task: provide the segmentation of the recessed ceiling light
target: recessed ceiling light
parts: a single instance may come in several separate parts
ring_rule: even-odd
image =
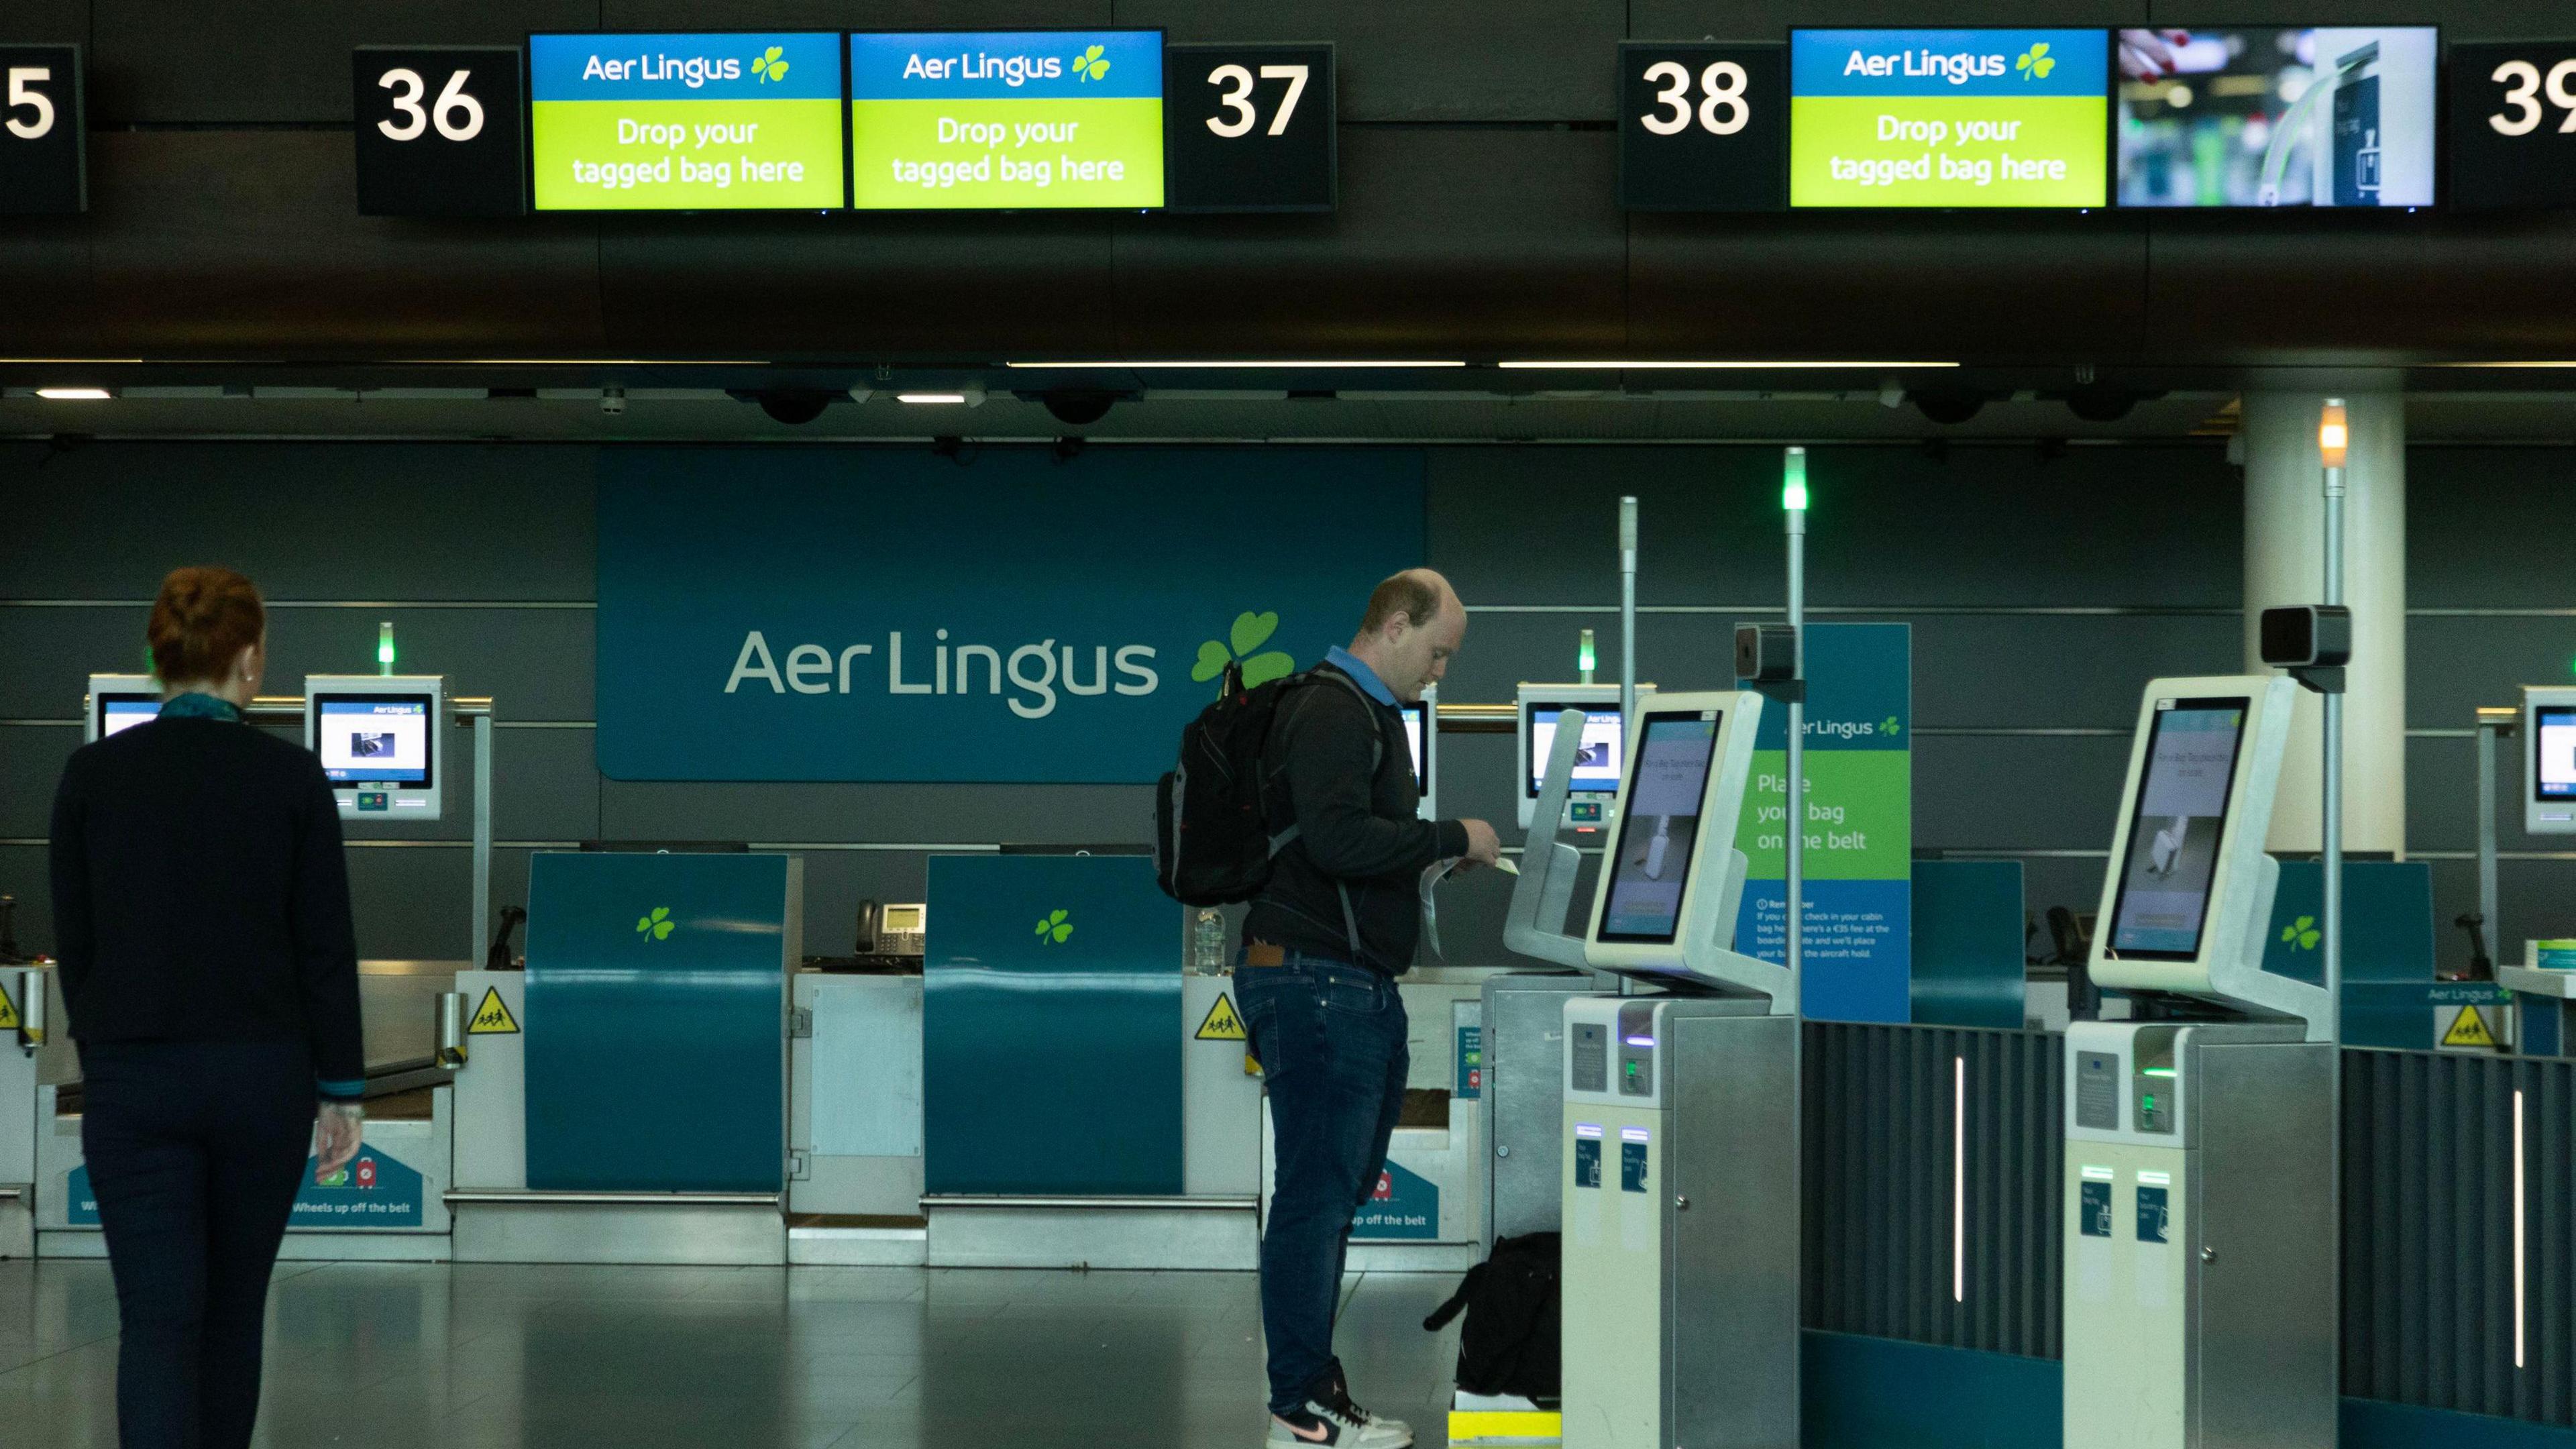
[[[1062,370],[1091,369],[1180,370],[1339,370],[1450,369],[1466,367],[1465,361],[1446,360],[1095,360],[1089,361],[1006,362],[1004,367],[1017,370],[1046,369]]]
[[[42,387],[35,390],[39,398],[55,401],[82,401],[109,400],[114,396],[108,389],[96,387]]]
[[[966,394],[956,392],[906,392],[896,394],[898,402],[909,404],[957,405],[967,403]]]
[[[1504,370],[1583,370],[1748,371],[1956,369],[1961,363],[1948,361],[1778,360],[1508,360],[1498,364]]]

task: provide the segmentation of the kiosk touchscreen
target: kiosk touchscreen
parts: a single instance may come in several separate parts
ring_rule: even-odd
[[[2576,688],[2525,687],[2524,735],[2530,742],[2530,786],[2526,794],[2525,832],[2533,834],[2576,834]]]
[[[1617,685],[1549,684],[1522,683],[1517,690],[1516,758],[1521,786],[1517,810],[1518,825],[1527,830],[1532,824],[1559,715],[1568,708],[1584,711],[1586,718],[1561,823],[1581,834],[1596,831],[1606,823],[1619,782],[1626,747],[1619,711],[1620,690]],[[1636,685],[1637,704],[1641,713],[1651,698],[1654,685]]]
[[[305,683],[305,734],[332,785],[343,818],[439,819],[443,791],[444,681],[438,676],[308,676]]]
[[[1438,820],[1436,797],[1437,706],[1435,689],[1427,689],[1421,702],[1399,706],[1419,792],[1418,817],[1425,820]]]
[[[84,743],[93,742],[158,717],[163,693],[151,676],[95,674],[88,677],[88,706],[86,711]]]

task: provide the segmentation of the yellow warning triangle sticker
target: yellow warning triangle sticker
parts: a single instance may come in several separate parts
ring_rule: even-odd
[[[1245,1028],[1228,995],[1222,992],[1195,1033],[1195,1040],[1243,1041],[1247,1039]]]
[[[2493,1049],[2499,1045],[2476,1006],[2465,1005],[2440,1043],[2445,1047],[2471,1047]]]
[[[497,988],[487,987],[486,995],[478,1006],[468,1029],[468,1034],[519,1034],[520,1027],[497,992]]]
[[[0,988],[0,1030],[14,1030],[20,1027],[21,1019],[14,1004],[5,988]]]

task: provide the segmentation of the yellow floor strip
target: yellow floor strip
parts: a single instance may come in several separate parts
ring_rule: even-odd
[[[1452,1446],[1475,1444],[1553,1444],[1562,1440],[1561,1414],[1550,1412],[1505,1411],[1453,1411],[1448,1417],[1448,1439]]]

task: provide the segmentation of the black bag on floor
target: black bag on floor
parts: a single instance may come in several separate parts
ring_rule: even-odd
[[[1467,1317],[1461,1334],[1456,1386],[1465,1392],[1483,1395],[1512,1395],[1553,1403],[1560,1394],[1560,1235],[1544,1232],[1498,1239],[1486,1261],[1469,1270],[1456,1293],[1423,1323],[1426,1330],[1438,1332],[1463,1311]]]

